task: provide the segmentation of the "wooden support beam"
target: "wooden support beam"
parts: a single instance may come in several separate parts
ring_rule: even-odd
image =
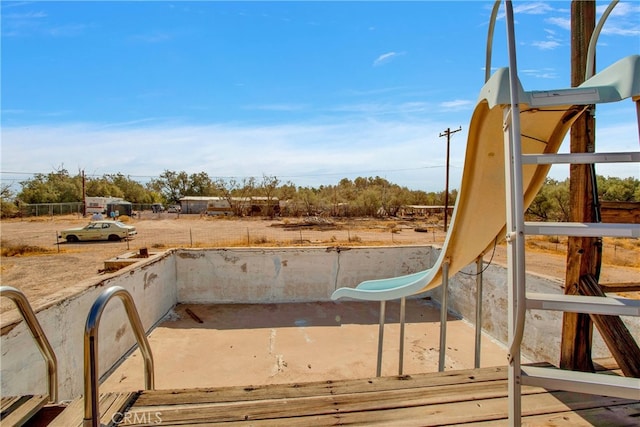
[[[576,313],[563,313],[563,319],[560,361],[560,367],[566,369],[592,372],[594,368],[591,360],[592,330],[593,326],[588,315]],[[576,87],[584,81],[589,41],[595,27],[595,1],[580,1],[572,0],[571,5],[571,84]],[[593,274],[598,277],[600,262],[597,238],[570,237],[568,241],[567,254],[567,264],[565,282],[565,294],[578,294],[579,278],[586,274]],[[570,165],[570,222],[593,222],[593,202],[591,180],[592,169],[587,165]],[[595,123],[592,110],[587,110],[574,124],[571,129],[570,148],[571,153],[595,152]]]
[[[603,292],[608,293],[633,292],[640,291],[640,282],[626,282],[622,283],[600,283],[599,285]]]
[[[622,320],[619,316],[599,315],[594,314],[590,316],[600,333],[609,350],[621,369],[625,376],[630,377],[640,378],[640,348]],[[579,285],[580,294],[588,296],[597,296],[604,297],[605,295],[594,276],[590,275],[586,275],[580,278]]]

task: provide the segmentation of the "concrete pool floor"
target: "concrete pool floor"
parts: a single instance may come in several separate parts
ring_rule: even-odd
[[[156,389],[211,387],[239,385],[256,385],[375,377],[376,370],[379,302],[340,301],[329,302],[265,304],[231,304],[213,305],[179,304],[169,313],[168,317],[148,335],[154,359]],[[411,298],[406,303],[404,374],[437,372],[439,359],[440,315],[439,306],[428,299]],[[475,333],[473,326],[450,315],[447,327],[447,344],[445,370],[473,368]],[[129,391],[144,389],[143,360],[137,349],[102,383],[100,391]],[[382,376],[398,375],[399,324],[399,301],[387,302]],[[481,367],[506,365],[507,351],[505,347],[482,334]]]

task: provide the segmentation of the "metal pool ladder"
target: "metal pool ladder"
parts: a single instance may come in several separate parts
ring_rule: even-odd
[[[0,296],[10,298],[16,305],[19,311],[31,333],[47,365],[48,379],[48,392],[50,403],[57,403],[58,393],[57,360],[54,352],[36,316],[24,293],[16,288],[9,286],[0,286]]]
[[[141,321],[133,299],[130,293],[120,286],[112,286],[104,291],[96,300],[92,306],[87,318],[84,335],[84,410],[83,427],[100,427],[98,381],[99,383],[98,360],[98,330],[102,313],[105,307],[113,297],[119,297],[123,304],[144,360],[145,378],[145,390],[154,390],[154,369],[152,353]]]

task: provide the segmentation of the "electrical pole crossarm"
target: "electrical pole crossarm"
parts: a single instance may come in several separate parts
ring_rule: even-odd
[[[450,135],[457,132],[462,131],[461,126],[458,127],[460,128],[453,130],[452,130],[449,128],[446,129],[446,130],[439,134],[439,137],[442,137],[447,136],[447,138],[450,138]]]
[[[461,131],[461,125],[459,128],[452,131],[449,127],[442,133],[440,133],[439,137],[447,136],[446,164],[446,171],[445,194],[444,222],[444,232],[447,232],[448,203],[449,195],[449,174],[450,142],[451,134]]]

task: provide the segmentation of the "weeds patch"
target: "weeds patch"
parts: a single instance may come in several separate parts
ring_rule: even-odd
[[[47,254],[55,251],[52,249],[44,248],[39,246],[35,246],[26,244],[12,244],[2,240],[1,245],[1,257],[26,256]]]

